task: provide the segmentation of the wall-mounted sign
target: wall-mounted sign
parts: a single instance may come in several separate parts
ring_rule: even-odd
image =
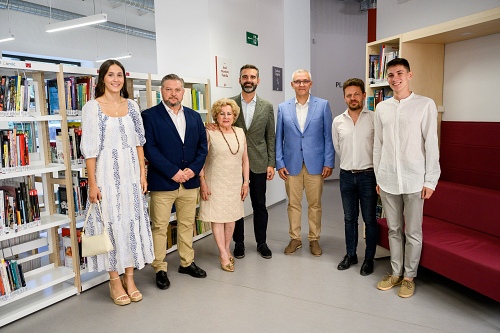
[[[258,35],[247,31],[246,34],[246,43],[253,45],[258,46]]]
[[[216,56],[216,86],[219,87],[231,87],[231,83],[232,69],[231,60],[229,59],[223,58]]]
[[[273,91],[282,91],[283,83],[282,68],[276,67],[273,66],[272,69],[273,87]]]

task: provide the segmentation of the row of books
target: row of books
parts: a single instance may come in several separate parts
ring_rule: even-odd
[[[382,44],[380,48],[380,54],[370,55],[369,58],[369,76],[371,83],[375,83],[387,80],[386,71],[387,67],[387,63],[393,59],[397,58],[399,55],[399,46]]]
[[[79,171],[72,171],[72,187],[75,210],[75,216],[81,216],[85,215],[86,210],[86,206],[88,194],[88,178],[84,177],[80,177]],[[57,195],[59,206],[58,213],[68,215],[68,192],[65,186],[59,186],[57,190]],[[58,176],[61,178],[64,178],[65,171],[60,171]]]
[[[3,301],[18,293],[26,291],[26,284],[23,271],[21,265],[17,264],[17,260],[6,260],[2,257],[0,260],[0,301]]]
[[[40,224],[40,209],[37,190],[28,188],[25,182],[20,182],[18,186],[0,186],[0,235],[27,229]]]
[[[28,111],[30,107],[34,102],[34,88],[30,89],[29,80],[21,75],[17,75],[13,76],[0,76],[0,111],[4,112],[9,111],[14,111],[18,112],[23,111]]]
[[[196,89],[185,88],[184,94],[183,96],[182,105],[190,108],[197,111],[205,109],[204,100],[204,94],[200,91]],[[147,109],[147,93],[144,89],[139,91],[138,103],[142,111],[143,110]],[[161,101],[161,93],[158,91],[151,91],[152,104],[153,106],[159,104]]]
[[[73,76],[64,78],[64,93],[66,105],[65,106],[66,110],[81,110],[86,102],[95,98],[95,92],[96,78],[92,76],[74,77]],[[60,109],[57,79],[47,80],[47,88],[48,106],[49,114],[59,114]]]
[[[202,221],[197,218],[196,221],[194,231],[194,236],[198,235],[203,234],[211,230],[211,223]]]
[[[15,126],[13,129],[3,130],[1,132],[1,142],[0,153],[2,172],[3,173],[25,169],[29,166],[30,162],[29,151],[30,153],[30,140],[32,140],[31,134],[27,132],[19,132]]]
[[[170,222],[168,227],[167,230],[167,248],[171,248],[173,246],[177,244],[177,221],[175,220]],[[193,235],[194,236],[202,234],[207,232],[211,230],[211,223],[209,222],[204,222],[198,219],[197,218],[194,222]]]
[[[71,164],[76,166],[85,164],[85,161],[80,149],[82,133],[81,124],[80,122],[69,122],[68,125],[68,136],[70,148],[69,151]],[[56,128],[55,131],[56,133],[55,140],[50,142],[51,154],[51,161],[54,163],[64,163],[64,149],[62,133],[60,128]]]

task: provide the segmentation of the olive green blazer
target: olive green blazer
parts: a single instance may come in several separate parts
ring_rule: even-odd
[[[247,130],[242,110],[235,123],[235,126],[242,128],[246,134],[247,144],[247,149],[249,160],[250,170],[254,173],[266,173],[269,166],[275,167],[276,160],[275,151],[275,122],[273,106],[271,103],[257,96],[255,110],[251,125]],[[241,110],[241,94],[229,98],[236,101]]]

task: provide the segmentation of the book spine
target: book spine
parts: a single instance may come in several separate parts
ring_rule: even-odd
[[[12,291],[12,289],[10,287],[10,283],[8,277],[8,273],[6,267],[6,263],[4,259],[2,257],[0,264],[0,273],[4,286],[5,292],[6,294],[10,294]]]

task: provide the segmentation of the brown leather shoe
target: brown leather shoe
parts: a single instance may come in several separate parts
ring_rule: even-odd
[[[322,254],[322,250],[317,240],[313,240],[315,241],[310,241],[310,246],[309,244],[310,250],[312,255],[317,256],[321,256]]]
[[[285,248],[284,252],[286,255],[294,253],[296,250],[302,247],[302,243],[300,240],[292,239],[289,243],[287,247]]]

